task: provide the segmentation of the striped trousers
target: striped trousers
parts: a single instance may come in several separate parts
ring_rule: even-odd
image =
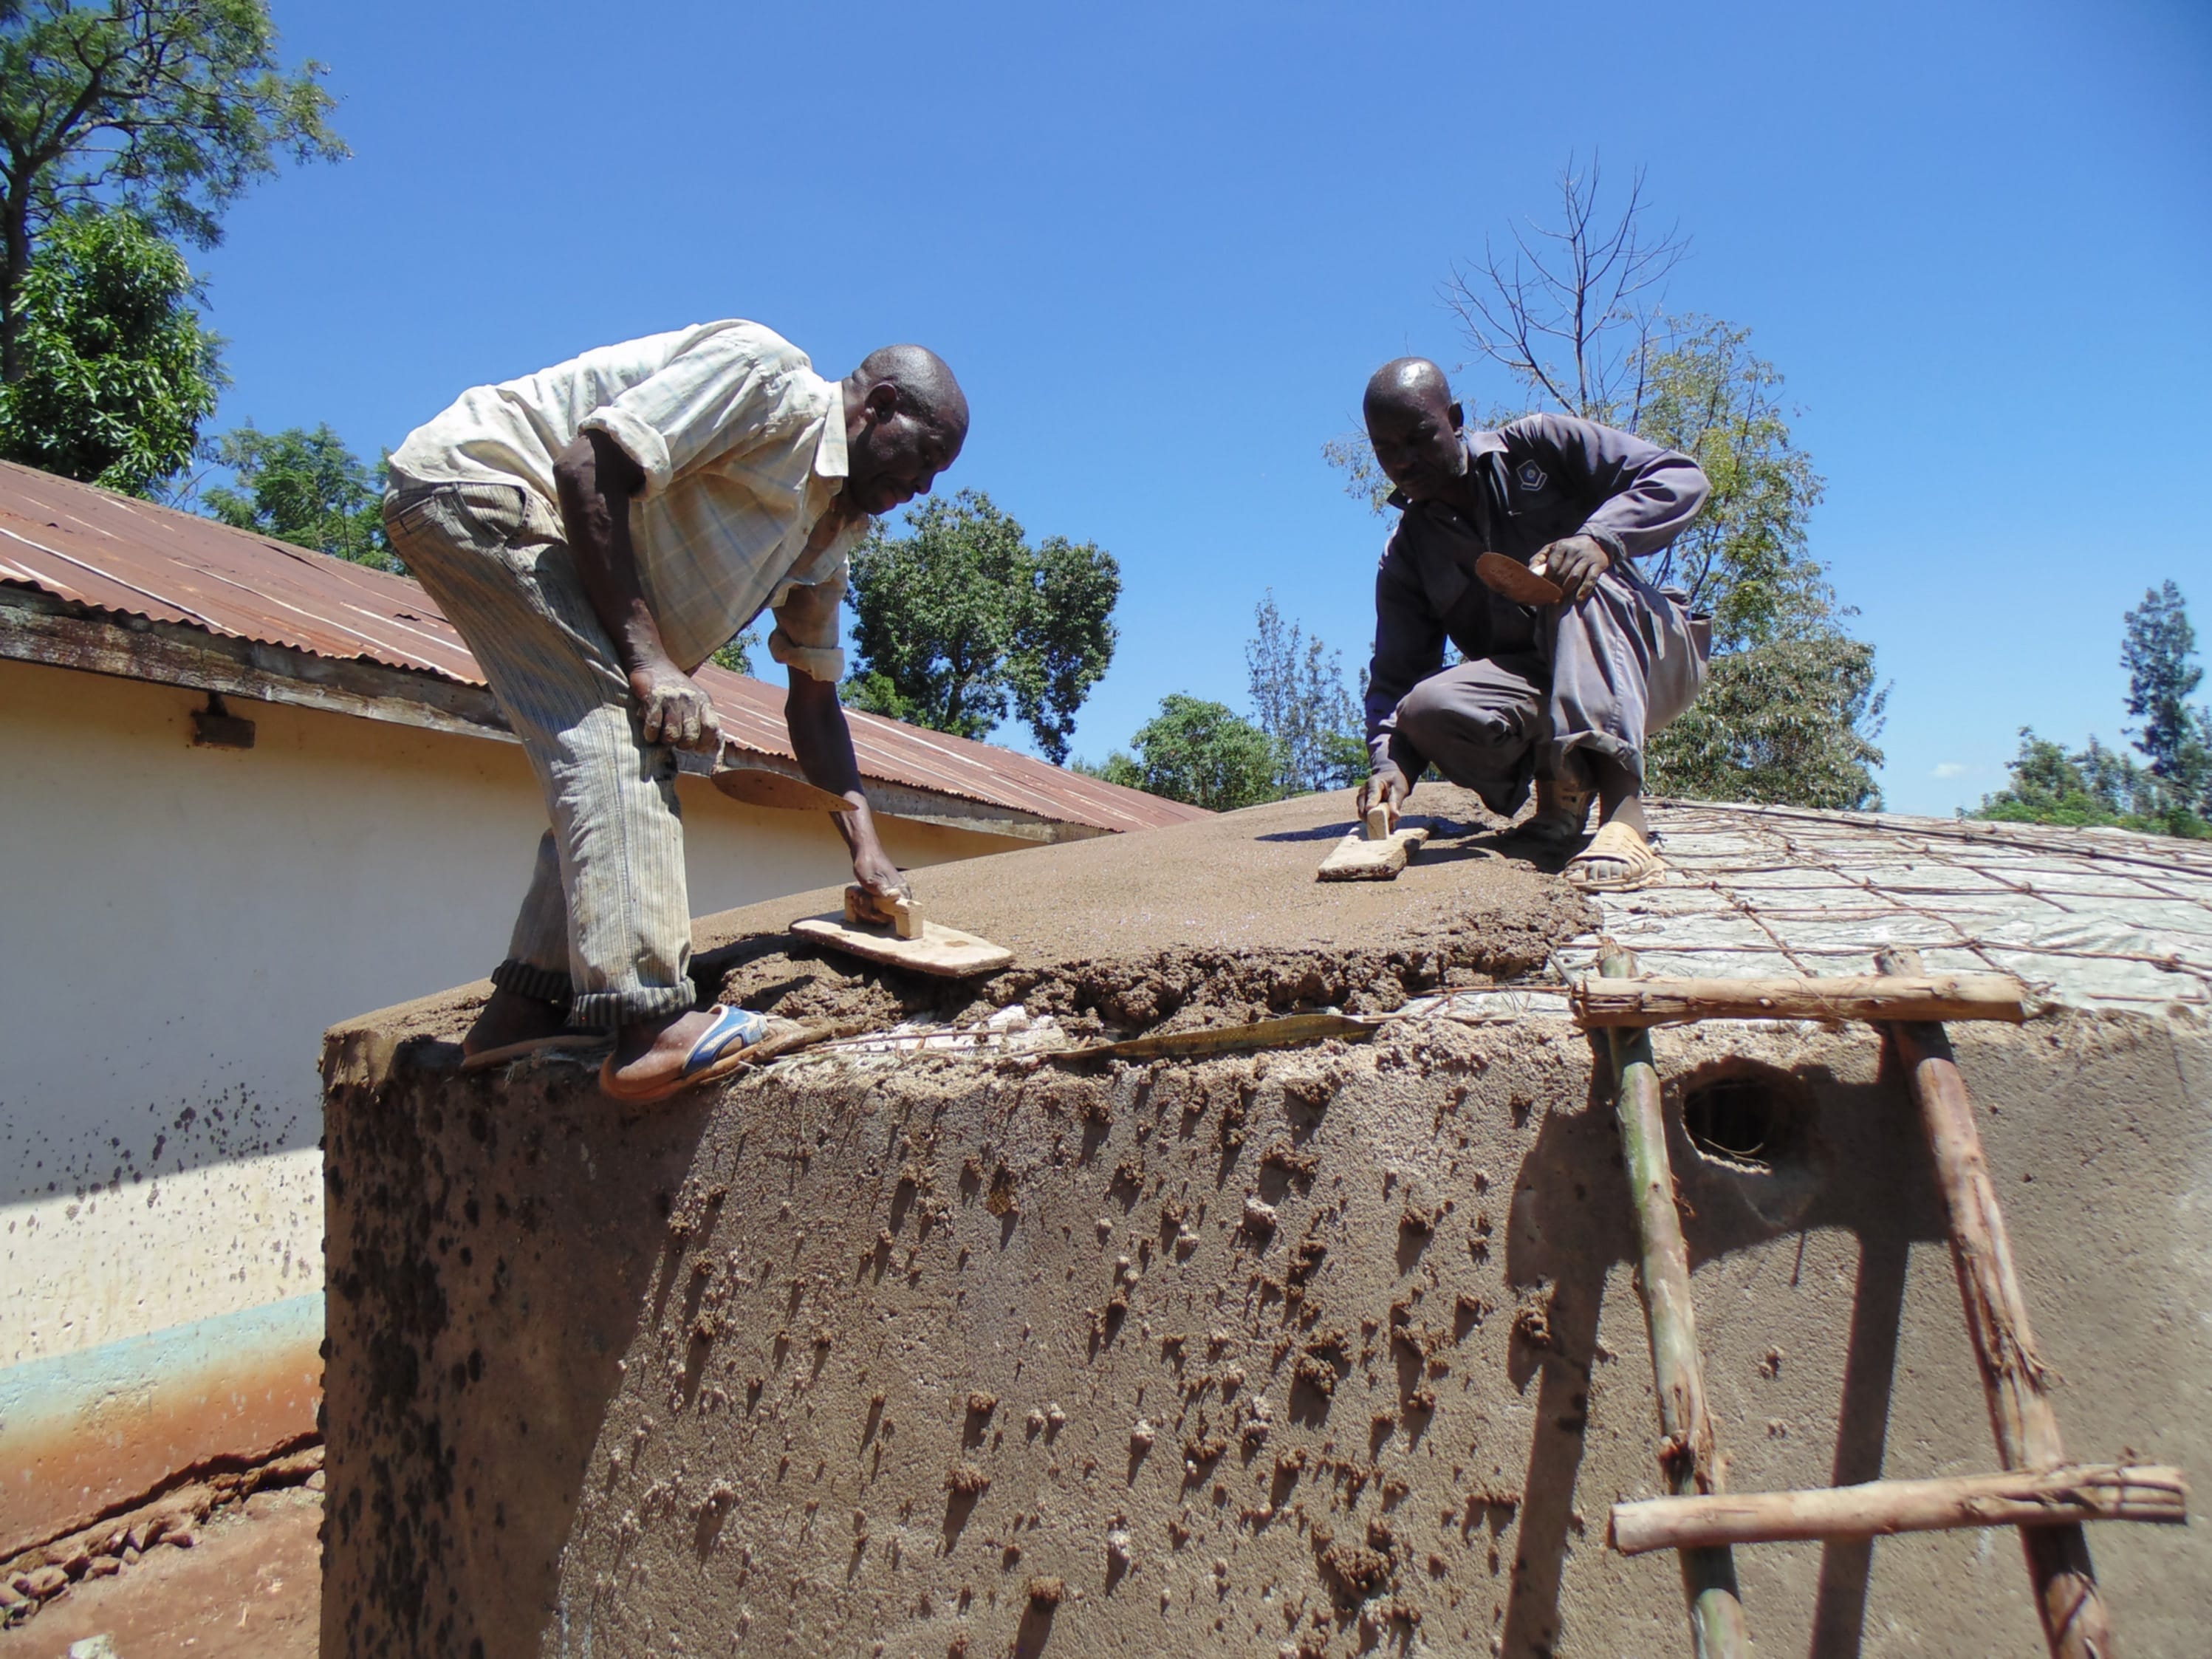
[[[674,750],[643,741],[625,672],[579,578],[560,518],[535,494],[519,486],[459,483],[396,489],[386,498],[385,519],[394,550],[470,647],[531,762],[551,818],[495,985],[568,1006],[570,1025],[599,1028],[680,1012],[692,1006],[690,925]]]

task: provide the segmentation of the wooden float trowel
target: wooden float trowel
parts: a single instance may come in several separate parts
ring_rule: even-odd
[[[1364,827],[1352,829],[1323,860],[1316,872],[1317,881],[1392,880],[1405,868],[1413,853],[1428,839],[1431,832],[1427,826],[1401,827],[1397,815],[1388,802],[1377,802],[1368,810]]]
[[[1543,555],[1540,552],[1528,565],[1495,551],[1485,551],[1475,561],[1475,575],[1492,591],[1516,604],[1527,605],[1550,605],[1560,603],[1564,591],[1548,577],[1542,567]]]
[[[888,965],[945,977],[968,977],[996,971],[1012,963],[1013,953],[982,938],[924,919],[911,899],[883,901],[857,884],[846,887],[843,914],[805,918],[793,923],[791,932],[839,951]]]

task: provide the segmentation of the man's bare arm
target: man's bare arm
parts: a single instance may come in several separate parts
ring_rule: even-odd
[[[816,679],[795,668],[791,673],[787,700],[787,722],[795,757],[810,782],[843,798],[851,809],[834,817],[851,851],[856,880],[881,897],[908,893],[908,884],[880,843],[859,774],[848,726],[833,683]]]
[[[642,471],[620,446],[601,431],[583,433],[556,458],[555,477],[561,511],[581,583],[626,672],[647,742],[714,752],[720,745],[719,721],[706,693],[670,659],[640,584],[629,531],[629,503],[645,483]]]

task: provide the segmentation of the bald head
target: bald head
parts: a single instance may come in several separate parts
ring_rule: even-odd
[[[863,360],[854,377],[872,385],[889,385],[896,390],[901,408],[949,434],[965,434],[969,421],[967,400],[949,366],[935,353],[915,344],[896,344],[878,349]]]
[[[1401,357],[1385,364],[1371,376],[1364,392],[1364,409],[1370,415],[1379,408],[1401,410],[1413,406],[1440,410],[1448,409],[1454,401],[1446,373],[1432,361],[1418,357]]]
[[[969,428],[969,403],[948,365],[936,354],[916,344],[896,344],[872,351],[843,383],[848,445],[848,497],[871,513],[885,513],[928,491],[936,477],[957,458]]]
[[[1362,405],[1370,441],[1380,468],[1410,500],[1449,496],[1458,489],[1469,465],[1461,435],[1462,415],[1443,369],[1431,360],[1405,356],[1385,364],[1369,380]]]

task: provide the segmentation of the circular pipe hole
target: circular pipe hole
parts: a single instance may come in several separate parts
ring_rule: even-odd
[[[1686,1081],[1680,1095],[1682,1127],[1692,1146],[1704,1157],[1738,1170],[1770,1175],[1785,1164],[1801,1161],[1805,1152],[1808,1103],[1803,1088],[1791,1074],[1753,1062],[1738,1062]]]

